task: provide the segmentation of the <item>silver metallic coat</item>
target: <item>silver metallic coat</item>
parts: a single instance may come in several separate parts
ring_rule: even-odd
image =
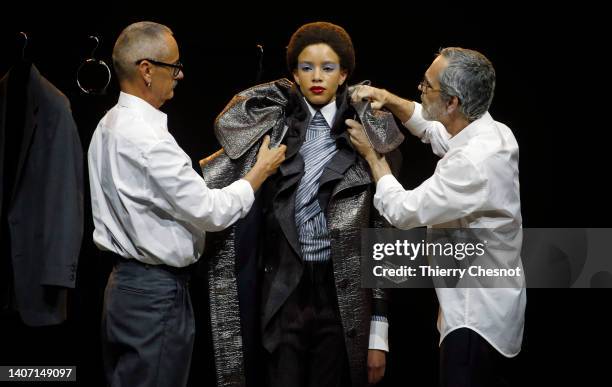
[[[326,215],[331,238],[331,253],[341,318],[344,329],[353,387],[367,384],[367,353],[373,300],[384,300],[386,296],[383,290],[362,289],[360,267],[361,229],[376,226],[372,221],[377,213],[372,206],[374,189],[367,164],[359,157],[333,189]],[[289,102],[288,94],[293,84],[285,79],[253,87],[235,96],[215,121],[215,132],[225,152],[202,169],[208,187],[221,188],[244,176],[254,164],[261,139],[266,132],[272,136],[272,144],[280,142],[285,131],[285,110]],[[231,227],[221,232],[207,234],[207,242],[203,259],[208,265],[212,334],[218,386],[245,386],[243,353],[235,262],[237,245],[235,246],[236,227]]]

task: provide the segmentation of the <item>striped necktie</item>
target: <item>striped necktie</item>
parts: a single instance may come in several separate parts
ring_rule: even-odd
[[[303,254],[304,260],[319,261],[329,259],[329,237],[325,217],[319,205],[317,198],[319,186],[319,180],[327,164],[336,153],[337,149],[335,141],[331,136],[330,128],[321,112],[317,111],[307,129],[305,142],[299,151],[304,161],[304,173],[297,190],[296,196],[295,219]]]

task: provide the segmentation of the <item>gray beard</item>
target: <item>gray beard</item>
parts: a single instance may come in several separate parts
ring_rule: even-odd
[[[422,105],[423,109],[422,110],[422,114],[423,118],[429,121],[439,121],[439,118],[444,114],[443,107],[438,103],[433,103],[435,104]]]

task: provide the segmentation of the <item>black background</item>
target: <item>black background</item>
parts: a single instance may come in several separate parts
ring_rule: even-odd
[[[453,45],[479,50],[493,62],[497,72],[496,94],[490,112],[496,120],[506,123],[514,132],[520,147],[520,173],[523,227],[610,227],[611,206],[608,192],[610,127],[606,97],[607,57],[605,12],[584,3],[569,6],[523,3],[472,5],[438,3],[393,5],[383,2],[346,6],[333,13],[326,4],[309,2],[266,9],[227,4],[204,10],[170,1],[149,7],[143,4],[147,11],[110,11],[111,4],[94,3],[70,7],[63,16],[61,6],[53,12],[31,5],[30,9],[1,13],[0,77],[8,70],[21,54],[19,31],[26,31],[30,37],[26,53],[44,76],[69,97],[85,153],[99,118],[116,103],[118,88],[114,78],[105,96],[85,96],[76,86],[75,77],[78,66],[91,52],[90,34],[97,34],[104,39],[95,56],[110,64],[112,46],[120,31],[131,22],[150,19],[172,27],[179,45],[185,78],[175,90],[175,97],[162,108],[168,115],[169,129],[194,162],[220,148],[211,131],[214,118],[235,93],[254,84],[257,71],[257,43],[265,47],[263,82],[288,75],[283,54],[292,32],[305,22],[324,20],[342,25],[354,39],[358,65],[351,81],[367,79],[402,96],[418,100],[417,84],[439,48]],[[609,325],[610,291],[582,289],[529,289],[523,352],[514,360],[520,367],[520,385],[545,384],[606,385],[612,340]],[[100,351],[99,324],[103,288],[111,266],[99,257],[91,237],[93,228],[87,190],[85,205],[85,233],[80,257],[76,291],[71,292],[69,321],[57,327],[27,328],[12,319],[0,320],[0,365],[76,365],[79,385],[104,386]],[[432,289],[394,291],[391,309],[391,350],[384,386],[434,386],[437,382],[437,332],[435,328],[437,301]],[[207,312],[206,284],[200,278],[191,282],[198,327],[190,385],[209,385],[214,383]],[[415,187],[432,173],[436,160],[427,147],[410,136],[401,147],[405,159],[400,179],[406,188]]]

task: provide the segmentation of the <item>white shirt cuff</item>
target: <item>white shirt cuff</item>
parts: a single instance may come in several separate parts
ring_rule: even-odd
[[[420,138],[424,135],[425,129],[422,125],[418,125],[418,123],[422,123],[424,119],[422,117],[422,107],[420,103],[414,102],[414,110],[412,115],[411,115],[410,119],[402,124],[414,135]]]
[[[389,352],[388,337],[388,322],[378,321],[373,320],[370,324],[370,329],[369,344],[368,349],[374,349]]]
[[[254,196],[254,192],[251,185],[248,181],[243,179],[239,179],[233,183],[228,186],[228,188],[239,196],[242,207],[241,214],[240,218],[243,218],[250,210],[253,204],[255,198]]]
[[[388,188],[398,186],[398,184],[401,188],[401,185],[397,180],[392,174],[387,174],[380,178],[377,183],[376,188],[376,194],[381,195],[385,192]]]

